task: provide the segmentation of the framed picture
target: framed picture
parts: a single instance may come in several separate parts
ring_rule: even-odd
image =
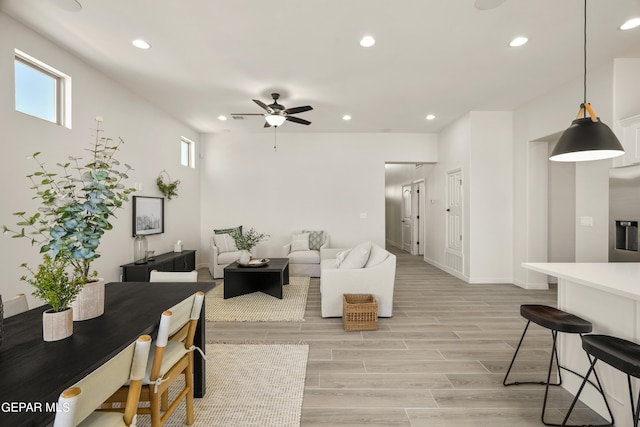
[[[160,197],[155,197],[133,196],[133,236],[140,235],[147,235],[160,234],[164,232],[164,198]]]

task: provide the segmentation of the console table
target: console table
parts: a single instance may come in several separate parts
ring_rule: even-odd
[[[181,252],[171,252],[155,256],[155,259],[142,264],[129,263],[122,266],[122,282],[148,282],[152,270],[171,272],[172,271],[191,271],[195,270],[195,250],[184,250]]]

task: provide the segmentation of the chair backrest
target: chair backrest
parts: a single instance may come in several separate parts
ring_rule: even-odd
[[[196,270],[188,272],[163,272],[155,270],[152,270],[150,274],[150,282],[197,282],[198,274]]]
[[[143,335],[115,356],[86,377],[81,380],[71,387],[62,392],[58,400],[59,408],[54,423],[54,427],[71,427],[76,426],[90,415],[129,379],[131,384],[123,418],[126,425],[130,425],[136,414],[140,394],[141,382],[145,374],[151,343],[151,336]]]
[[[25,294],[19,294],[13,298],[3,301],[3,307],[4,319],[21,313],[29,310],[27,299]]]
[[[158,377],[164,373],[160,371],[164,354],[164,350],[169,340],[183,342],[186,349],[190,349],[193,344],[194,337],[197,324],[204,301],[204,293],[200,291],[195,294],[178,303],[162,314],[159,328],[155,343],[156,347],[150,377],[150,381],[155,381]]]

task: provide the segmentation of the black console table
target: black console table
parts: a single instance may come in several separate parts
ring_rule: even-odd
[[[195,250],[184,250],[181,252],[171,252],[155,256],[155,260],[140,264],[130,263],[122,266],[122,282],[148,282],[151,270],[164,271],[191,271],[195,270]]]

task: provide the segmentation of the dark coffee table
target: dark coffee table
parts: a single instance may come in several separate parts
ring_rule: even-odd
[[[282,286],[289,284],[289,258],[271,258],[267,265],[256,267],[244,267],[235,262],[224,268],[224,299],[230,298],[259,291],[277,298],[283,299]]]

